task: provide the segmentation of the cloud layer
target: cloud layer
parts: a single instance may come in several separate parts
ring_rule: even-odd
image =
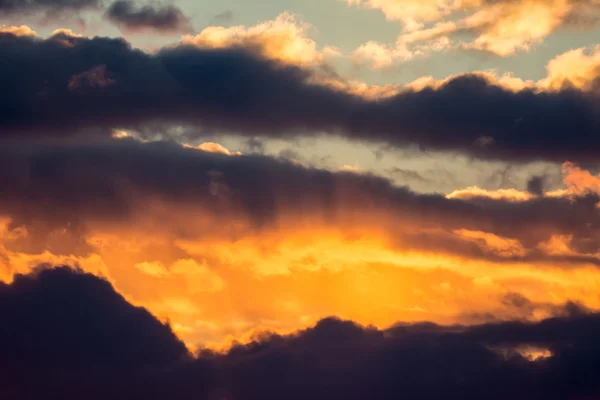
[[[210,49],[186,45],[165,48],[153,55],[133,49],[123,40],[117,39],[75,37],[62,32],[47,39],[4,33],[0,35],[0,50],[8,62],[2,64],[0,74],[13,77],[2,81],[4,100],[0,107],[0,135],[18,137],[25,135],[61,136],[102,131],[109,133],[114,128],[158,129],[173,125],[193,127],[189,132],[200,129],[217,129],[249,135],[289,136],[299,133],[330,132],[341,134],[353,139],[367,140],[399,146],[417,145],[423,149],[464,153],[475,157],[521,161],[543,160],[560,161],[591,161],[596,160],[599,146],[593,133],[599,128],[596,90],[564,89],[547,91],[524,87],[516,91],[479,74],[468,74],[452,78],[434,88],[408,89],[383,99],[368,99],[315,83],[311,71],[255,55],[239,47]],[[38,65],[47,66],[40,74]]]
[[[595,0],[554,0],[550,1],[536,0],[514,1],[510,0],[492,1],[488,0],[446,1],[428,0],[424,1],[406,0],[345,0],[350,5],[360,5],[381,10],[389,20],[398,20],[404,24],[404,33],[399,36],[394,46],[384,46],[375,42],[368,43],[359,48],[357,56],[370,59],[375,68],[389,66],[392,62],[409,59],[426,49],[430,51],[438,51],[450,48],[459,48],[489,52],[502,57],[511,56],[520,51],[526,51],[543,42],[545,38],[556,31],[567,28],[574,29],[595,27],[600,19],[600,4]],[[456,41],[454,37],[466,34],[471,37],[465,41]],[[386,64],[380,64],[383,54],[390,58]],[[379,50],[368,54],[365,49],[371,47]],[[427,43],[412,47],[416,43],[423,42]]]
[[[247,345],[238,345],[224,353],[200,352],[195,359],[189,359],[181,345],[164,326],[145,312],[123,301],[106,281],[65,268],[60,268],[18,278],[12,284],[0,286],[3,307],[0,312],[6,327],[3,331],[3,362],[8,362],[6,373],[2,374],[0,392],[6,398],[38,398],[46,393],[65,399],[85,398],[94,399],[110,398],[183,399],[199,398],[259,399],[394,398],[400,393],[418,399],[458,398],[463,399],[572,399],[599,395],[596,339],[600,329],[599,316],[573,304],[568,304],[552,318],[535,323],[505,322],[466,327],[429,324],[399,324],[384,331],[333,318],[322,319],[316,326],[287,336],[263,334]],[[528,303],[512,298],[522,308]],[[5,354],[18,354],[14,362]]]
[[[239,239],[263,231],[279,230],[286,226],[355,229],[371,233],[378,232],[394,240],[403,249],[417,249],[497,262],[552,262],[562,264],[600,265],[597,253],[599,221],[597,212],[598,194],[597,178],[571,164],[565,164],[565,181],[567,189],[545,193],[538,190],[533,193],[511,190],[491,192],[473,188],[444,195],[418,194],[374,175],[343,171],[337,172],[308,168],[286,160],[263,156],[236,155],[210,143],[194,147],[165,142],[142,143],[132,138],[82,144],[13,144],[0,153],[0,189],[12,195],[0,197],[1,215],[11,219],[12,230],[22,226],[29,233],[16,241],[32,252],[41,251],[49,244],[54,232],[65,230],[72,238],[70,253],[76,248],[85,253],[93,249],[82,240],[88,230],[114,230],[124,226],[135,226],[138,231],[159,230],[180,239],[219,238]],[[556,253],[543,246],[560,237],[567,250]],[[161,223],[164,213],[170,213],[172,217]]]

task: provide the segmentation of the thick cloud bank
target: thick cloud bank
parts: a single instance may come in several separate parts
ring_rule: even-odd
[[[373,175],[329,171],[304,167],[285,160],[266,156],[218,154],[167,142],[141,143],[131,138],[81,144],[14,144],[0,151],[0,190],[11,195],[0,195],[0,216],[11,218],[11,228],[25,227],[29,235],[16,241],[38,241],[39,251],[45,250],[45,237],[54,231],[65,229],[77,237],[99,226],[118,225],[159,232],[181,239],[217,237],[227,231],[232,240],[262,229],[279,229],[305,226],[356,229],[365,233],[382,231],[407,248],[443,252],[473,258],[485,258],[494,261],[551,261],[558,263],[600,264],[596,254],[600,221],[597,211],[598,196],[583,189],[577,194],[559,197],[533,196],[527,201],[475,197],[467,199],[449,198],[441,194],[420,194]],[[556,236],[568,237],[569,252],[545,251],[540,245]],[[496,235],[501,242],[497,250],[477,244],[486,237],[469,237],[460,230]],[[517,244],[505,240],[501,238],[517,239]]]
[[[0,286],[0,316],[2,320],[0,364],[2,368],[0,393],[4,399],[35,399],[44,398],[79,399],[134,398],[157,399],[332,399],[393,399],[403,396],[413,399],[585,399],[600,395],[600,356],[597,338],[600,333],[600,316],[573,304],[567,305],[556,317],[536,323],[509,322],[468,327],[459,326],[445,327],[432,324],[400,324],[384,331],[330,318],[322,320],[314,327],[289,336],[263,335],[250,344],[235,346],[223,355],[203,351],[194,359],[187,358],[185,349],[169,330],[145,311],[132,306],[115,293],[109,284],[98,278],[62,267],[57,269],[43,269],[30,276],[18,276],[12,284]],[[532,357],[536,348],[542,357]]]
[[[112,128],[156,129],[160,126],[186,126],[198,129],[211,128],[251,135],[283,136],[303,133],[334,132],[355,139],[387,143],[397,146],[415,144],[425,149],[458,152],[482,158],[527,161],[543,159],[557,161],[595,161],[600,150],[596,133],[600,127],[597,91],[569,88],[553,91],[513,90],[493,83],[479,75],[468,74],[451,79],[439,87],[403,91],[389,98],[374,100],[346,93],[314,82],[311,71],[263,58],[251,46],[211,49],[182,45],[166,47],[152,55],[135,49],[122,39],[73,37],[63,32],[46,39],[0,33],[0,55],[4,61],[0,66],[2,99],[0,103],[0,136],[40,135],[60,137],[86,132],[110,132]]]

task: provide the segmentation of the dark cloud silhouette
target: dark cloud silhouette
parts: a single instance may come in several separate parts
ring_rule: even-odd
[[[105,17],[117,25],[123,30],[128,31],[136,31],[149,29],[164,32],[187,32],[191,30],[190,20],[185,15],[181,9],[173,5],[151,5],[137,6],[132,0],[117,0],[110,5],[106,12]]]
[[[542,196],[544,192],[544,188],[546,179],[546,177],[541,175],[535,175],[537,176],[532,176],[527,182],[527,191],[533,194],[538,196]]]
[[[183,343],[174,335],[169,326],[162,324],[144,309],[132,306],[105,281],[83,272],[66,267],[52,269],[48,266],[40,266],[32,275],[16,275],[13,284],[0,283],[0,319],[2,326],[0,333],[0,368],[3,372],[0,378],[0,396],[7,399],[72,398],[88,397],[88,391],[97,389],[101,391],[103,384],[110,386],[123,373],[150,368],[161,368],[166,364],[181,361],[189,357],[188,351]]]
[[[238,344],[224,354],[200,351],[194,359],[187,358],[185,349],[167,328],[146,312],[128,304],[105,282],[95,277],[65,268],[45,269],[31,276],[18,276],[14,283],[0,286],[0,313],[3,323],[0,360],[4,372],[0,377],[0,394],[7,399],[117,399],[251,399],[396,399],[399,395],[413,399],[572,399],[595,398],[600,395],[600,346],[596,343],[600,330],[600,315],[568,303],[555,317],[535,323],[514,321],[468,326],[441,326],[430,323],[398,324],[384,331],[331,317],[321,320],[316,326],[290,335],[262,334],[249,344]],[[523,350],[546,350],[544,358],[533,360]],[[528,306],[525,302],[518,300],[517,306]]]
[[[87,132],[107,132],[114,128],[158,129],[170,125],[232,131],[253,137],[257,135],[276,136],[321,132],[339,133],[349,138],[399,146],[416,145],[423,149],[458,152],[485,159],[575,161],[596,162],[600,146],[595,134],[600,126],[598,93],[566,88],[556,92],[536,93],[529,90],[514,92],[494,85],[479,76],[469,74],[452,79],[439,88],[404,92],[384,100],[369,100],[309,82],[312,74],[307,70],[263,59],[249,49],[202,49],[191,46],[166,47],[154,55],[133,49],[122,39],[68,37],[64,34],[47,39],[19,37],[7,33],[0,35],[1,76],[11,76],[0,83],[3,99],[0,103],[0,135],[18,137],[32,134],[61,137]],[[68,90],[69,82],[76,76],[103,65],[115,84],[98,86],[82,92]],[[523,114],[528,116],[517,125],[513,121]],[[193,135],[194,129],[188,129],[186,135]]]
[[[284,159],[257,155],[231,156],[206,152],[170,142],[144,143],[131,139],[62,144],[12,142],[0,151],[0,214],[13,219],[10,229],[25,226],[29,234],[5,241],[7,247],[34,252],[43,250],[53,241],[53,250],[90,251],[85,239],[88,227],[97,222],[137,226],[141,229],[157,230],[182,238],[198,238],[208,235],[231,235],[235,237],[274,227],[282,218],[302,224],[307,222],[334,227],[358,227],[385,231],[405,246],[426,250],[438,250],[498,261],[531,261],[548,259],[538,245],[556,235],[571,235],[571,248],[584,254],[564,256],[554,255],[550,259],[563,264],[587,263],[598,264],[596,254],[600,222],[596,206],[597,196],[566,198],[542,197],[523,202],[513,202],[476,197],[470,200],[450,199],[438,194],[418,194],[405,187],[394,186],[389,180],[372,175],[330,171],[302,166]],[[458,229],[487,232],[522,241],[523,251],[499,253],[487,247],[484,241],[464,241],[453,232]],[[147,217],[153,200],[158,200],[170,210],[170,216],[155,225]],[[195,225],[191,218],[198,213],[211,217],[212,225]],[[250,231],[227,229],[243,221],[248,223]],[[56,229],[66,233],[70,239],[50,239]]]
[[[99,367],[121,368],[130,366],[141,367],[148,365],[158,365],[179,360],[186,356],[187,350],[171,331],[170,327],[162,324],[144,309],[132,306],[106,282],[95,277],[67,267],[52,269],[42,266],[31,275],[17,275],[11,285],[0,283],[0,318],[3,327],[0,333],[0,341],[3,345],[0,361],[4,366],[24,367],[31,363],[40,366],[50,366],[58,368]]]
[[[99,8],[102,4],[101,0],[0,0],[0,14],[8,14],[25,13],[41,11],[46,12],[61,12],[76,11],[88,8]]]

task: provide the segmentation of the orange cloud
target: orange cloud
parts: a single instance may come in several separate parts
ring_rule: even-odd
[[[183,146],[189,148],[193,148],[208,152],[229,155],[241,155],[242,153],[237,151],[233,152],[218,143],[212,142],[204,142],[197,146],[185,145]]]
[[[588,171],[582,169],[570,162],[563,163],[563,175],[564,173],[563,182],[568,186],[569,194],[580,195],[584,195],[588,193],[600,194],[600,177],[593,175]]]
[[[28,26],[24,25],[18,26],[14,26],[0,25],[0,34],[5,33],[9,33],[18,36],[26,36],[37,37],[38,35],[37,33]]]
[[[364,323],[384,327],[399,320],[410,321],[430,320],[442,323],[464,322],[464,313],[491,313],[504,315],[499,302],[507,291],[519,292],[534,301],[556,304],[569,300],[577,300],[591,307],[600,307],[597,297],[599,271],[594,267],[559,269],[533,261],[498,264],[422,249],[412,249],[410,244],[397,243],[381,232],[358,226],[351,230],[315,225],[300,228],[285,223],[282,227],[262,231],[236,240],[211,235],[189,240],[174,240],[160,231],[127,227],[105,234],[99,225],[85,239],[94,246],[94,254],[82,257],[60,256],[48,252],[32,254],[3,250],[7,268],[13,273],[27,271],[40,263],[80,265],[86,271],[107,277],[126,298],[135,304],[144,306],[164,320],[170,320],[177,334],[192,348],[207,345],[217,349],[235,340],[248,340],[254,334],[267,330],[284,333],[308,326],[328,315],[338,315]],[[524,249],[517,241],[489,233],[459,230],[453,233],[459,238],[500,256],[522,255]]]
[[[531,200],[535,196],[527,192],[523,192],[512,188],[508,189],[488,190],[480,188],[476,186],[472,186],[464,189],[458,189],[446,195],[446,198],[451,199],[471,199],[481,197],[497,200],[503,200],[519,202]]]
[[[598,11],[599,3],[592,1],[555,0],[496,1],[478,0],[455,1],[451,0],[444,1],[430,0],[423,1],[405,0],[345,0],[350,5],[364,5],[370,8],[380,9],[388,19],[401,21],[404,25],[404,32],[399,36],[395,45],[387,46],[374,42],[370,42],[358,48],[356,54],[371,59],[373,68],[388,67],[394,60],[399,62],[409,60],[424,51],[440,51],[456,47],[486,51],[502,56],[509,56],[519,51],[525,51],[542,42],[551,33],[565,26],[581,25],[584,19],[587,25],[596,25],[598,18],[581,16],[592,15]],[[452,43],[451,36],[463,32],[467,32],[473,35],[473,39],[458,43]],[[423,41],[427,42],[415,48],[408,45]],[[424,25],[430,23],[436,23],[429,28]]]
[[[477,188],[444,196],[418,195],[373,175],[315,170],[271,159],[259,160],[257,156],[216,157],[197,150],[154,143],[142,143],[125,138],[110,144],[126,151],[111,153],[101,178],[106,178],[114,165],[116,180],[89,179],[85,164],[72,164],[69,157],[61,153],[61,168],[53,171],[61,178],[50,185],[29,180],[44,203],[8,205],[21,219],[4,218],[0,232],[0,279],[10,281],[15,273],[26,272],[40,263],[80,265],[84,270],[106,277],[133,304],[145,306],[162,319],[170,321],[178,334],[192,347],[247,338],[250,332],[269,330],[287,332],[313,324],[322,317],[333,315],[383,327],[400,320],[450,323],[477,320],[473,315],[514,316],[528,320],[552,311],[550,306],[534,314],[506,308],[501,301],[508,291],[518,293],[538,304],[556,305],[572,299],[592,308],[600,308],[598,254],[587,242],[591,237],[587,223],[596,215],[586,207],[573,209],[568,197],[597,187],[594,175],[565,163],[565,190],[556,198],[549,194],[535,198],[519,190],[487,191]],[[50,216],[45,210],[59,187],[58,201],[72,200],[64,193],[74,193],[77,204],[58,202]],[[155,166],[151,179],[136,180],[139,172],[146,174]],[[150,162],[143,162],[139,148],[151,153]],[[81,161],[86,149],[77,150],[75,162]],[[97,171],[99,159],[95,159],[89,174]],[[22,176],[31,177],[27,168]],[[53,193],[42,190],[49,185]]]
[[[286,12],[279,15],[276,19],[263,22],[251,27],[239,26],[228,27],[216,26],[207,27],[197,35],[184,35],[181,43],[206,48],[225,48],[238,47],[253,48],[259,51],[262,56],[285,63],[304,66],[313,66],[321,64],[329,58],[341,55],[335,47],[325,47],[320,49],[314,40],[310,39],[307,35],[310,25],[298,21],[296,16]]]

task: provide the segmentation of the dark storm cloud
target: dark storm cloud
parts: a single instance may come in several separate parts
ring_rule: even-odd
[[[323,319],[314,327],[286,336],[264,334],[249,344],[236,346],[226,353],[200,352],[195,359],[190,359],[184,347],[167,328],[146,312],[130,305],[114,292],[109,284],[95,277],[65,268],[43,271],[34,276],[18,276],[13,285],[0,285],[0,315],[2,319],[0,365],[4,366],[0,379],[0,393],[4,399],[122,399],[143,398],[148,400],[171,399],[248,400],[291,399],[396,399],[400,397],[421,400],[447,399],[540,400],[596,398],[600,393],[600,346],[596,343],[600,330],[600,315],[568,303],[558,316],[535,323],[513,322],[491,323],[474,326],[439,326],[431,323],[399,324],[387,330],[380,330],[333,318]],[[549,358],[530,362],[516,350],[524,347],[550,350]]]
[[[150,29],[166,32],[186,32],[191,30],[190,22],[181,9],[173,5],[151,5],[137,6],[132,0],[118,0],[111,4],[104,16],[117,25],[122,29],[132,31]]]
[[[8,285],[0,282],[0,319],[2,326],[0,333],[1,352],[0,361],[3,368],[18,368],[33,364],[37,366],[52,366],[56,368],[103,367],[119,368],[135,366],[158,365],[179,360],[186,356],[187,350],[171,331],[170,327],[159,322],[145,309],[132,306],[105,281],[71,268],[50,269],[43,266],[30,276],[17,275],[13,283]]]
[[[224,49],[201,49],[189,46],[168,47],[152,55],[133,49],[122,39],[56,37],[45,40],[2,34],[0,38],[0,76],[11,77],[0,81],[0,135],[22,137],[32,134],[61,137],[88,131],[108,131],[114,127],[153,129],[160,124],[232,131],[252,136],[274,136],[291,135],[301,132],[329,132],[342,134],[350,138],[390,144],[395,146],[418,145],[421,149],[459,152],[480,158],[524,161],[539,160],[596,162],[600,150],[596,133],[600,127],[598,93],[566,89],[556,92],[536,93],[529,90],[514,92],[491,84],[480,76],[467,75],[454,78],[439,88],[404,92],[387,99],[369,100],[307,82],[312,75],[306,70],[263,59],[252,52],[240,48]],[[104,65],[114,84],[98,86],[84,92],[68,90],[70,80]]]
[[[100,7],[102,3],[101,0],[0,0],[0,15],[5,14],[11,14],[33,12],[41,11],[46,12],[61,12],[76,11],[87,8],[96,8]]]
[[[13,218],[11,229],[25,225],[29,234],[5,243],[23,250],[33,246],[29,251],[43,251],[48,242],[41,240],[57,229],[69,233],[71,242],[55,241],[53,249],[90,249],[85,244],[86,227],[98,221],[120,224],[135,222],[143,209],[146,214],[153,200],[158,199],[171,209],[171,217],[152,228],[181,237],[199,237],[212,234],[212,230],[197,226],[187,219],[173,218],[178,213],[204,213],[219,221],[219,227],[234,226],[234,221],[249,221],[254,229],[270,228],[282,218],[302,223],[306,221],[333,226],[353,226],[386,231],[403,243],[417,249],[445,251],[449,253],[498,261],[550,261],[567,264],[598,263],[595,253],[598,243],[600,219],[596,206],[598,197],[560,198],[539,197],[522,203],[480,198],[468,200],[448,199],[441,195],[416,193],[376,176],[303,167],[283,159],[258,155],[232,156],[210,153],[168,142],[141,143],[133,139],[91,141],[84,144],[41,144],[14,142],[0,149],[0,214]],[[498,254],[481,242],[465,241],[453,233],[458,229],[487,232],[521,241],[526,251],[513,254]],[[548,256],[536,246],[554,235],[572,235],[572,248],[585,254],[578,256]]]

